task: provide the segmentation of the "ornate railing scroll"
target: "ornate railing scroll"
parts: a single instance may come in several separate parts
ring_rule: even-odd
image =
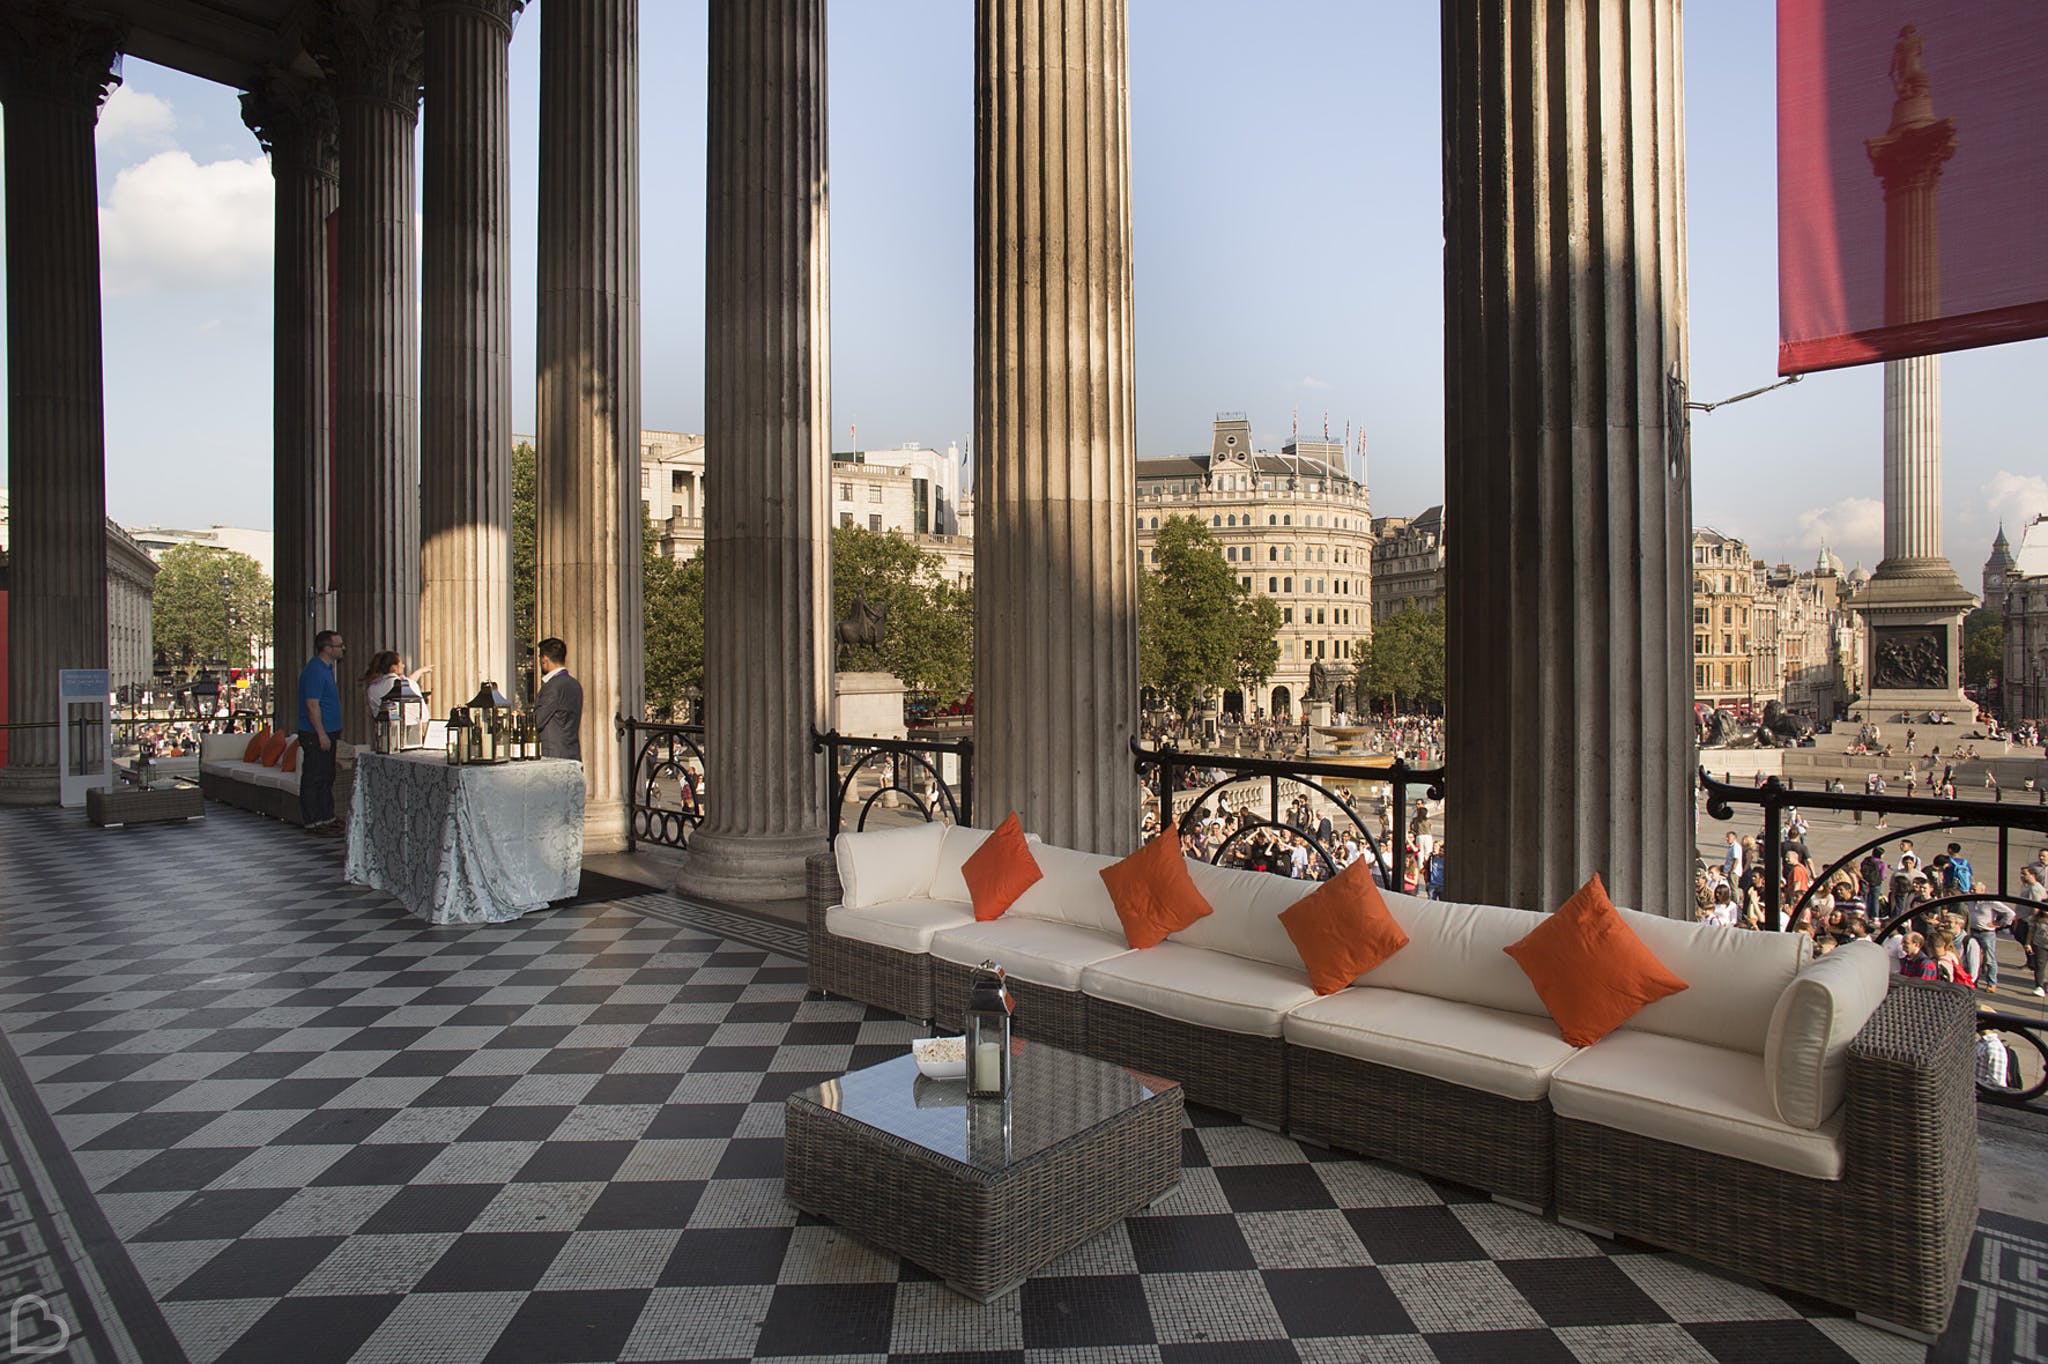
[[[643,843],[686,850],[691,833],[703,822],[702,780],[707,767],[703,746],[704,726],[626,720],[615,716],[615,725],[632,757],[628,793],[626,837],[628,852]]]
[[[813,751],[827,753],[826,794],[831,819],[830,838],[842,831],[845,805],[865,773],[874,776],[877,787],[861,801],[855,831],[864,829],[873,807],[892,792],[907,798],[927,823],[939,818],[954,824],[971,824],[973,748],[972,738],[944,739],[933,737],[895,739],[813,731]],[[948,780],[946,757],[957,758],[957,780]]]
[[[1241,782],[1264,782],[1267,812],[1261,815],[1247,805],[1238,805],[1238,825],[1210,857],[1216,865],[1237,864],[1239,845],[1262,829],[1275,829],[1305,839],[1324,877],[1334,874],[1337,864],[1333,852],[1313,831],[1288,824],[1282,816],[1281,783],[1289,782],[1327,798],[1357,831],[1388,884],[1399,887],[1403,869],[1384,848],[1351,794],[1332,787],[1331,782],[1383,784],[1390,787],[1391,809],[1386,841],[1395,851],[1406,849],[1412,792],[1419,791],[1435,802],[1444,800],[1446,767],[1417,768],[1398,757],[1383,767],[1311,758],[1260,758],[1184,751],[1171,744],[1148,745],[1134,739],[1130,745],[1139,778],[1151,784],[1159,800],[1161,829],[1174,825],[1182,834],[1193,830],[1200,815]],[[1192,793],[1183,813],[1176,818],[1177,797],[1185,790]],[[1195,773],[1192,787],[1182,779]]]

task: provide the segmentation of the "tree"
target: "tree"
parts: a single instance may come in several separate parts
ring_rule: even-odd
[[[659,537],[643,504],[642,526],[644,658],[644,701],[653,715],[672,714],[693,691],[701,693],[704,681],[704,563],[701,555],[679,564],[660,550]]]
[[[1981,687],[2001,676],[2003,667],[2003,627],[1988,609],[1981,608],[1965,619],[1963,647],[1963,670],[1965,683]],[[1979,624],[1979,617],[1992,617]]]
[[[521,672],[530,667],[537,642],[537,452],[531,444],[521,442],[514,447],[512,459],[512,547],[515,655]]]
[[[1355,684],[1362,695],[1375,702],[1385,701],[1393,710],[1401,710],[1404,699],[1423,709],[1441,708],[1444,698],[1444,621],[1442,611],[1409,608],[1375,624],[1373,637],[1355,643]]]
[[[1279,610],[1269,599],[1255,598],[1242,586],[1208,529],[1192,516],[1173,516],[1164,521],[1154,542],[1159,563],[1141,574],[1139,609],[1140,680],[1182,714],[1190,713],[1207,692],[1235,686],[1255,687],[1271,674],[1278,661]]]
[[[856,593],[863,595],[871,608],[888,612],[881,647],[852,649],[837,662],[844,670],[878,669],[892,673],[909,688],[955,696],[971,687],[973,668],[973,591],[944,581],[942,556],[919,548],[901,532],[873,532],[854,525],[835,528],[832,541],[833,622],[850,617]]]
[[[257,561],[246,554],[193,544],[173,546],[162,555],[153,588],[152,619],[154,653],[170,667],[187,672],[221,659],[225,647],[227,668],[253,668],[259,650],[269,644],[273,608],[271,582]]]

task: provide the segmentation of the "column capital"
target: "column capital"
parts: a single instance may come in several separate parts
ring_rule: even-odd
[[[316,23],[315,51],[333,83],[334,97],[340,103],[375,103],[402,110],[409,119],[417,119],[423,60],[423,28],[416,0],[331,0]]]
[[[443,13],[486,20],[500,27],[509,42],[515,22],[528,0],[420,0],[422,15],[430,18]]]
[[[70,104],[96,122],[98,110],[120,81],[121,48],[127,37],[126,24],[110,14],[40,0],[0,19],[0,100],[35,99],[58,104]]]
[[[274,175],[297,170],[332,179],[337,175],[338,116],[334,96],[326,82],[275,69],[267,73],[261,87],[241,94],[242,119],[272,159]]]

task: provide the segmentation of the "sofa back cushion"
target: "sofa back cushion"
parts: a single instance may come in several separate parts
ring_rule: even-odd
[[[1034,844],[1031,849],[1043,875],[1011,905],[1005,917],[1024,917],[1068,924],[1101,932],[1123,943],[1124,931],[1100,872],[1120,859],[1044,844]]]
[[[842,888],[842,902],[846,908],[859,908],[887,901],[925,897],[931,892],[941,846],[949,831],[945,824],[932,822],[897,828],[837,835],[834,846]]]
[[[1217,866],[1202,860],[1185,860],[1196,889],[1213,907],[1210,915],[1173,934],[1173,941],[1299,971],[1303,971],[1302,960],[1278,915],[1318,888],[1318,882],[1296,880],[1267,873]]]
[[[1804,935],[1732,929],[1621,909],[1621,917],[1660,961],[1690,988],[1646,1006],[1626,1022],[1623,1027],[1763,1056],[1773,1009],[1809,954]]]
[[[1844,945],[1809,966],[1784,988],[1771,1016],[1764,1055],[1766,1082],[1779,1118],[1791,1126],[1810,1130],[1819,1128],[1841,1104],[1846,1085],[1846,1052],[1850,1043],[1884,999],[1892,975],[1890,955],[1878,943],[1866,940]]]
[[[1383,900],[1410,943],[1359,979],[1361,985],[1402,990],[1514,1013],[1549,1018],[1548,1012],[1522,968],[1503,949],[1525,937],[1545,916],[1529,911],[1486,905],[1434,901],[1393,891],[1382,891]]]

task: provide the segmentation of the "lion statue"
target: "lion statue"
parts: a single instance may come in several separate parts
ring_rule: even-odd
[[[1793,747],[1812,733],[1813,725],[1800,714],[1788,710],[1776,699],[1766,702],[1762,721],[1755,734],[1759,746],[1778,747]]]

